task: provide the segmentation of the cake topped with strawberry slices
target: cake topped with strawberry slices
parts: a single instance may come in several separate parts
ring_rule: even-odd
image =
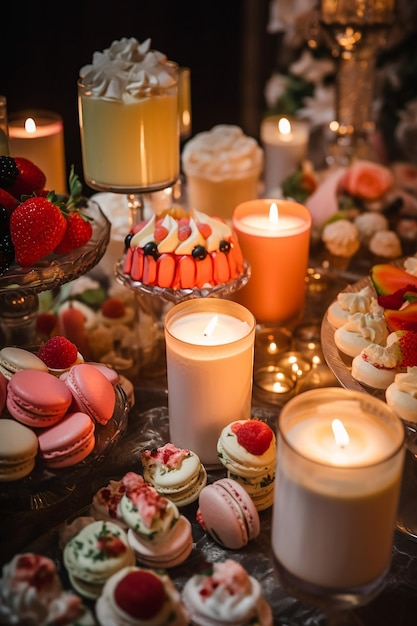
[[[184,211],[180,216],[178,212],[168,211],[158,216],[154,215],[147,221],[140,223],[126,238],[126,253],[123,264],[123,272],[133,280],[149,286],[158,286],[162,288],[180,289],[209,288],[232,281],[240,276],[244,270],[244,259],[236,236],[231,227],[220,218],[209,216],[193,209],[188,213]]]

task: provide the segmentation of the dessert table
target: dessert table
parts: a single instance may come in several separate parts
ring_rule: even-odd
[[[88,507],[94,493],[112,479],[121,478],[126,471],[141,472],[140,452],[144,447],[161,445],[169,440],[167,409],[167,393],[164,344],[159,345],[159,359],[152,367],[142,368],[134,382],[135,402],[129,413],[126,431],[105,457],[91,467],[86,480],[82,479],[70,486],[66,494],[50,506],[37,508],[35,501],[30,510],[2,502],[0,553],[1,565],[6,564],[17,552],[30,551],[46,554],[55,560],[65,586],[70,587],[61,559],[60,534],[65,523],[80,515],[88,515]],[[417,588],[417,543],[399,531],[395,533],[392,563],[382,593],[369,604],[354,611],[334,616],[330,621],[320,611],[291,596],[279,583],[274,571],[270,550],[271,508],[260,512],[261,532],[259,537],[240,550],[226,550],[212,540],[196,521],[197,502],[182,509],[192,523],[195,546],[192,553],[185,563],[171,570],[170,574],[180,590],[194,570],[206,561],[221,560],[229,557],[238,560],[262,583],[264,593],[273,610],[275,625],[290,626],[317,626],[327,624],[362,624],[366,626],[414,626],[416,622]],[[319,330],[328,305],[347,284],[354,282],[357,276],[330,272],[324,275],[310,269],[306,286],[306,301],[303,316],[282,331],[295,338],[295,326]],[[254,384],[253,391],[252,414],[266,420],[274,429],[281,408],[288,399],[288,395],[277,396]],[[310,388],[338,386],[338,382],[323,360],[319,360],[317,365],[298,382],[291,395]],[[264,356],[255,342],[255,379],[257,369],[264,364]],[[210,482],[224,475],[224,470],[214,470],[207,473]]]

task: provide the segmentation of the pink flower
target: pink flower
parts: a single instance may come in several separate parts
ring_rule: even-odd
[[[373,201],[380,198],[393,186],[394,180],[392,173],[387,167],[377,163],[363,160],[364,161],[357,161],[347,168],[344,176],[341,181],[341,186],[346,192],[355,197],[360,198],[366,201]]]

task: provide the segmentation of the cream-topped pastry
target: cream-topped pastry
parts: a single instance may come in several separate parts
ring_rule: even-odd
[[[347,219],[337,219],[337,220],[330,222],[324,226],[321,237],[328,251],[334,256],[347,257],[352,257],[358,250],[360,246],[358,229],[356,225]]]
[[[401,242],[398,236],[394,231],[386,230],[381,230],[374,233],[369,242],[369,250],[378,257],[386,259],[396,259],[402,255],[402,247]]]
[[[18,554],[8,563],[4,565],[0,579],[0,620],[2,624],[35,624],[39,626],[45,626],[56,624],[63,626],[69,626],[76,623],[82,626],[91,626],[95,623],[90,613],[83,605],[80,597],[69,591],[64,591],[57,570],[55,562],[47,557],[30,552]]]
[[[369,312],[382,315],[383,310],[378,303],[374,290],[368,284],[360,290],[356,292],[340,292],[337,296],[336,300],[328,307],[327,314],[328,321],[335,327],[338,328],[348,321],[348,316],[357,313],[362,313],[364,314]]]
[[[385,390],[395,379],[396,371],[395,369],[389,369],[382,367],[378,367],[366,360],[361,352],[360,354],[354,357],[352,361],[351,372],[352,377],[360,383],[372,388]]]
[[[338,349],[345,354],[352,357],[356,356],[366,347],[371,343],[380,345],[385,343],[389,333],[383,315],[368,313],[356,313],[349,316],[347,321],[341,327],[337,328],[334,334],[335,343]]]
[[[273,622],[272,610],[263,596],[261,585],[254,577],[250,576],[241,564],[233,560],[229,559],[223,562],[214,563],[211,570],[206,573],[196,574],[187,580],[182,593],[182,598],[191,619],[191,623],[196,626],[215,626],[231,624],[242,626],[272,626]]]
[[[100,626],[148,626],[187,626],[189,621],[179,593],[170,577],[165,573],[148,570],[133,566],[124,569],[109,578],[104,587],[101,595],[96,604],[96,613]]]
[[[393,383],[389,385],[386,391],[386,401],[388,405],[400,418],[408,422],[417,423],[417,366],[408,367],[406,372],[402,373],[397,373]]]

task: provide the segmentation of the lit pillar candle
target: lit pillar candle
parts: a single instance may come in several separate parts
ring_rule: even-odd
[[[191,110],[191,85],[190,68],[186,67],[179,67],[178,90],[179,119],[180,131],[180,137],[182,141],[188,138],[191,134],[192,123]]]
[[[390,564],[404,456],[404,430],[400,422],[383,401],[361,393],[338,388],[327,388],[307,391],[290,400],[282,409],[278,422],[278,440],[277,473],[272,526],[272,547],[277,570],[287,580],[295,577],[299,589],[310,586],[310,590],[344,593],[355,588],[378,585],[388,571]]]
[[[205,465],[218,467],[217,441],[222,429],[230,422],[250,418],[254,351],[255,321],[252,314],[245,308],[234,302],[215,298],[200,298],[185,301],[173,307],[165,317],[165,330],[167,365],[169,422],[171,440],[176,446],[193,450]]]
[[[259,323],[280,323],[288,320],[298,314],[302,309],[305,297],[305,279],[308,263],[311,222],[311,215],[307,208],[296,202],[284,200],[261,199],[242,203],[235,208],[232,221],[244,256],[251,266],[251,276],[246,286],[237,292],[233,299],[250,309]]]
[[[28,110],[9,115],[9,140],[11,156],[23,157],[29,159],[43,171],[46,177],[46,189],[53,190],[57,193],[67,193],[63,124],[61,117],[55,113],[47,111]]]
[[[280,188],[281,184],[287,177],[295,172],[307,155],[308,141],[309,137],[308,126],[306,122],[299,120],[291,120],[277,116],[271,116],[263,119],[261,123],[261,130],[260,135],[264,150],[264,173],[265,195],[270,194]]]

